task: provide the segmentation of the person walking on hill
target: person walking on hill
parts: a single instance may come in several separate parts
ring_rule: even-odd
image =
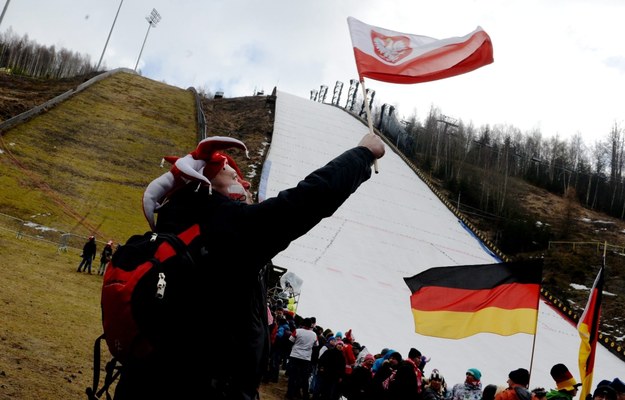
[[[89,236],[88,241],[84,244],[82,253],[81,255],[82,259],[78,267],[77,272],[81,272],[86,271],[91,274],[92,261],[95,259],[97,251],[97,247],[94,236]]]
[[[111,240],[110,239],[104,247],[101,253],[100,264],[98,272],[99,275],[104,275],[105,270],[108,263],[112,258],[113,252],[113,247],[112,249],[113,241]]]
[[[184,326],[171,327],[167,341],[147,357],[134,359],[124,365],[115,395],[116,400],[147,398],[151,399],[194,398],[253,400],[258,398],[258,389],[267,366],[270,343],[268,328],[266,282],[265,269],[271,259],[336,211],[371,176],[373,163],[385,154],[385,145],[379,136],[367,132],[354,148],[347,150],[324,166],[312,172],[294,187],[282,191],[275,196],[254,205],[250,187],[233,158],[223,151],[230,149],[248,150],[244,143],[234,138],[215,136],[202,140],[194,151],[181,158],[169,157],[165,159],[174,163],[170,171],[151,182],[144,193],[143,211],[153,231],[179,234],[194,226],[199,226],[200,234],[188,247],[197,267],[185,293],[189,306],[180,310]],[[224,311],[223,285],[232,285],[233,293],[227,299],[228,310]],[[220,322],[217,329],[211,322],[216,320]]]

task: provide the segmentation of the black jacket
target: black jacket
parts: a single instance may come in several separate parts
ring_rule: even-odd
[[[399,365],[393,380],[389,383],[389,388],[388,399],[401,400],[418,399],[420,391],[418,386],[417,375],[414,364],[408,361],[404,360]]]
[[[282,191],[276,196],[257,204],[249,205],[232,201],[218,193],[208,194],[208,189],[191,184],[172,195],[169,200],[158,212],[157,231],[178,233],[195,223],[200,223],[201,236],[190,245],[199,267],[198,275],[189,291],[194,294],[188,310],[181,310],[185,315],[175,329],[174,335],[179,335],[172,346],[159,354],[158,358],[131,367],[115,399],[127,399],[133,392],[143,394],[152,387],[151,398],[166,398],[168,392],[200,398],[254,399],[267,363],[269,347],[265,277],[265,266],[294,240],[306,233],[324,218],[332,215],[338,208],[370,175],[374,157],[367,148],[358,147],[347,151],[308,176],[295,187]]]
[[[345,373],[346,362],[342,350],[334,347],[324,352],[319,358],[318,363],[318,374],[324,377],[324,381],[331,382],[339,382],[344,377]]]
[[[95,241],[94,239],[90,239],[84,244],[82,253],[82,257],[85,259],[89,259],[94,260],[96,255],[97,250],[97,246]]]
[[[101,253],[100,263],[106,263],[111,259],[113,252],[111,245],[106,244]]]

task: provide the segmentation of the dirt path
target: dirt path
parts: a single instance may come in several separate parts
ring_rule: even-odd
[[[266,383],[261,384],[260,391],[260,400],[282,400],[285,398],[288,378],[284,376],[284,371],[280,371],[279,381],[276,383]]]
[[[0,122],[8,119],[42,104],[51,99],[75,87],[94,76],[95,74],[59,80],[41,79],[27,77],[0,73]]]

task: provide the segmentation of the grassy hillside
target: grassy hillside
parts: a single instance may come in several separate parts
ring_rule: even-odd
[[[56,253],[56,247],[44,242],[25,238],[17,240],[12,233],[0,230],[0,327],[0,399],[75,399],[84,398],[85,388],[91,383],[93,342],[101,333],[99,299],[101,280],[98,275],[79,274],[75,272],[80,259],[78,252]]]
[[[98,82],[56,107],[26,123],[0,134],[0,268],[0,399],[76,399],[85,397],[85,389],[92,382],[93,341],[101,334],[100,298],[101,276],[76,273],[81,247],[87,234],[95,234],[98,240],[98,256],[104,241],[111,239],[123,243],[131,234],[142,233],[148,229],[141,207],[142,194],[148,183],[167,170],[159,167],[163,155],[184,155],[194,148],[198,140],[195,95],[191,92],[128,73],[119,73]],[[208,134],[236,137],[245,141],[250,151],[250,159],[239,162],[239,166],[256,189],[260,178],[260,170],[272,132],[274,104],[271,97],[252,97],[205,102],[201,105],[208,120]],[[12,93],[10,85],[0,87],[0,107],[5,105],[2,99],[15,97],[17,93],[31,93],[33,99],[21,101],[9,118],[64,92],[83,81],[47,83],[45,93],[38,93],[39,81],[20,78],[13,83],[18,86]],[[60,235],[69,231],[74,239],[67,251],[58,251]],[[110,356],[105,346],[102,350],[102,368]],[[36,227],[26,231],[22,220],[37,223]]]
[[[0,184],[4,188],[0,197],[0,211],[25,220],[34,215],[46,215],[46,219],[40,223],[60,228],[78,235],[96,234],[102,240],[121,240],[133,232],[148,229],[141,213],[141,197],[146,184],[164,171],[158,167],[162,156],[184,154],[197,142],[194,93],[130,74],[119,73],[94,85],[44,114],[3,134],[1,145],[5,153],[0,159]]]
[[[97,83],[58,106],[22,125],[0,135],[0,213],[82,236],[94,233],[99,240],[123,241],[132,234],[144,232],[148,227],[141,210],[141,198],[146,185],[166,170],[159,167],[162,155],[184,155],[197,143],[196,109],[195,98],[192,92],[127,73],[119,73]],[[79,250],[57,251],[58,244],[22,237],[18,239],[6,219],[0,219],[0,377],[0,399],[84,399],[85,388],[91,383],[93,341],[101,334],[100,301],[101,276],[75,273],[79,260]],[[104,348],[104,361],[108,358]]]

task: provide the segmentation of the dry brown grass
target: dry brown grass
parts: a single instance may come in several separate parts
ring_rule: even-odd
[[[182,153],[196,144],[195,99],[191,92],[127,73],[120,73],[97,83],[65,102],[32,120],[1,135],[0,146],[5,153],[0,159],[0,174],[4,190],[0,197],[0,212],[11,211],[11,215],[25,219],[35,213],[50,213],[47,223],[84,235],[95,233],[99,238],[120,240],[139,228],[147,229],[141,213],[137,213],[143,190],[149,181],[163,172],[158,166],[163,155]]]
[[[77,235],[95,234],[99,240],[113,239],[121,243],[132,234],[145,232],[148,228],[141,210],[141,197],[146,184],[165,171],[159,167],[161,156],[186,154],[197,142],[195,99],[192,92],[147,79],[137,75],[121,73],[97,83],[65,102],[32,120],[2,134],[0,161],[0,212],[26,220],[35,215],[47,215],[39,223]],[[20,239],[0,225],[0,358],[0,399],[82,399],[92,378],[93,342],[101,334],[100,305],[101,276],[75,273],[79,260],[79,250],[72,249],[67,253],[58,253],[56,244],[25,238]],[[104,360],[109,359],[104,348]]]
[[[49,243],[26,238],[18,239],[10,232],[0,229],[0,321],[0,399],[75,399],[84,397],[85,389],[91,382],[93,341],[101,334],[101,327],[99,303],[101,276],[75,272],[80,259],[78,252],[57,253],[56,246]]]
[[[96,338],[102,333],[99,302],[102,278],[96,274],[77,273],[76,269],[80,260],[79,253],[75,250],[58,253],[55,244],[27,238],[18,239],[10,232],[0,229],[0,322],[0,399],[38,400],[43,399],[85,399],[85,389],[91,385],[93,369],[93,345]],[[283,400],[286,390],[286,379],[282,374],[280,382],[261,385],[262,398],[266,400]],[[110,357],[104,344],[101,352],[102,366]]]

